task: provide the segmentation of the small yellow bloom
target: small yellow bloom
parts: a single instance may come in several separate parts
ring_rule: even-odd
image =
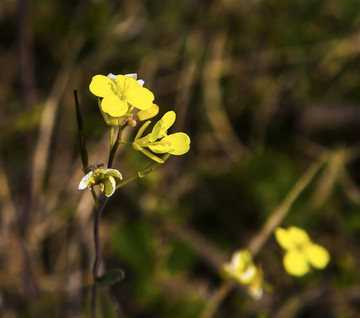
[[[92,171],[91,171],[84,176],[80,182],[78,188],[79,190],[90,189],[95,185],[99,185],[102,192],[109,198],[114,192],[116,188],[116,183],[115,178],[122,179],[122,175],[118,170],[114,169],[97,169]]]
[[[142,148],[148,147],[152,151],[159,154],[163,154],[167,153],[173,155],[182,155],[188,152],[190,148],[190,139],[188,135],[182,132],[172,134],[168,135],[167,131],[173,124],[175,122],[176,116],[175,112],[169,111],[153,126],[152,132],[145,136],[141,137],[143,133],[150,123],[148,120],[140,129],[134,141],[133,146],[134,149],[142,152],[150,158],[158,162],[162,163],[162,160],[148,151]]]
[[[248,250],[244,249],[235,252],[232,257],[231,262],[224,264],[223,269],[226,275],[237,280],[240,283],[248,286],[249,293],[253,298],[258,299],[263,295],[263,287],[264,283],[263,278],[263,273],[261,268],[255,266],[252,259],[252,256]]]
[[[275,236],[280,246],[282,246],[286,250],[283,261],[285,270],[291,275],[298,276],[302,276],[308,273],[311,269],[311,267],[318,269],[322,269],[326,267],[330,259],[330,254],[323,246],[313,243],[308,235],[304,230],[297,227],[291,226],[287,230],[279,227],[275,229]]]
[[[132,112],[135,108],[139,110],[145,110],[153,107],[154,96],[151,91],[143,87],[144,81],[142,80],[137,80],[137,74],[116,75],[116,76],[110,73],[108,76],[100,75],[94,76],[89,86],[90,91],[96,96],[100,98],[99,103],[99,107],[107,124],[112,125],[119,125],[127,117],[132,116]]]

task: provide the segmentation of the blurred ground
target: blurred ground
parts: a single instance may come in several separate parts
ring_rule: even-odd
[[[186,131],[192,139],[190,152],[183,157],[172,157],[152,174],[121,189],[106,208],[101,225],[103,252],[103,269],[124,268],[126,279],[101,293],[103,317],[157,318],[162,317],[199,317],[222,281],[217,270],[222,263],[229,260],[233,252],[250,244],[302,175],[326,153],[328,159],[291,206],[281,226],[294,225],[305,228],[314,240],[327,247],[331,254],[331,264],[323,271],[316,271],[302,278],[288,277],[281,265],[282,253],[271,235],[265,242],[254,259],[263,266],[265,278],[275,289],[258,301],[252,300],[242,288],[231,288],[213,317],[360,317],[359,263],[360,211],[360,146],[359,142],[360,128],[360,1],[239,0],[199,1],[152,0],[110,1],[0,0],[0,317],[88,317],[89,290],[93,257],[92,228],[92,198],[89,192],[79,192],[77,187],[82,175],[72,89],[77,87],[84,117],[90,162],[96,164],[106,162],[108,147],[108,130],[98,110],[96,99],[87,89],[93,75],[110,73],[121,74],[137,72],[154,93],[162,115],[170,109],[178,113],[174,131]],[[121,148],[114,165],[127,179],[149,161],[129,148]]]

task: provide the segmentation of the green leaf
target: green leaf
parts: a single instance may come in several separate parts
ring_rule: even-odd
[[[116,283],[120,281],[125,277],[125,273],[123,270],[119,269],[115,269],[104,273],[102,276],[96,279],[96,284],[101,287],[109,286],[110,285]]]

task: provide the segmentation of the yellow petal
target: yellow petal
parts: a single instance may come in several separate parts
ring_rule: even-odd
[[[291,275],[298,276],[302,276],[309,272],[310,268],[308,263],[304,255],[300,252],[296,250],[292,250],[292,251],[286,253],[283,260],[283,264],[286,271]]]
[[[123,99],[133,106],[141,110],[144,110],[152,107],[154,99],[153,93],[147,89],[142,87],[134,78],[122,75],[118,75],[115,79],[118,94],[120,91]]]
[[[101,97],[110,96],[115,94],[116,86],[114,82],[109,78],[105,76],[101,75],[97,75],[93,77],[91,82],[89,86],[89,90],[96,96]]]
[[[233,255],[232,262],[236,267],[238,271],[243,271],[248,268],[254,265],[253,264],[252,256],[248,250],[244,249],[237,252]]]
[[[328,251],[323,247],[317,244],[311,243],[304,247],[304,253],[312,266],[318,269],[322,269],[326,267],[330,259],[330,255]]]
[[[127,112],[128,108],[128,104],[124,101],[120,99],[117,95],[114,95],[110,96],[105,96],[101,102],[101,106],[100,106],[102,110],[103,111],[113,117],[118,117],[122,116]]]
[[[292,239],[297,246],[300,246],[309,242],[310,242],[310,239],[308,235],[303,229],[293,226],[292,226],[288,228],[288,231]]]
[[[176,133],[165,137],[159,141],[148,145],[148,146],[153,152],[158,153],[168,153],[174,155],[180,155],[184,154],[189,151],[190,147],[190,139],[188,135],[184,133]]]
[[[163,120],[162,119],[158,121],[154,126],[151,133],[149,135],[149,140],[150,142],[154,142],[158,139],[162,129],[163,124]]]
[[[145,88],[143,88],[139,85],[140,86],[138,89],[134,89],[130,91],[125,91],[125,93],[124,97],[129,104],[138,109],[143,110],[151,108],[153,104],[154,98],[154,96],[152,92]]]
[[[277,227],[275,230],[275,237],[280,246],[286,250],[290,250],[296,248],[296,246],[288,231],[280,227]]]
[[[113,177],[111,175],[110,177],[104,180],[103,182],[104,188],[104,192],[107,197],[110,197],[114,192],[116,188],[116,183]]]
[[[180,133],[171,134],[171,135],[164,137],[167,143],[170,143],[170,146],[175,150],[171,150],[169,153],[173,155],[182,155],[188,152],[190,148],[190,139],[188,135],[184,133],[180,132]]]
[[[173,111],[168,111],[168,112],[164,114],[161,120],[163,121],[163,125],[162,125],[160,137],[164,136],[167,131],[174,123],[176,119],[176,113]]]
[[[113,117],[111,116],[107,113],[102,110],[101,101],[103,99],[99,98],[98,99],[98,105],[101,113],[107,125],[114,126],[118,126],[127,118],[125,117]]]
[[[155,104],[153,104],[150,108],[143,110],[139,111],[137,114],[137,118],[141,121],[143,121],[151,118],[157,115],[159,111],[159,106]]]
[[[158,153],[168,153],[171,151],[175,150],[170,142],[167,142],[165,138],[162,139],[162,140],[152,143],[151,142],[148,146],[153,152]]]

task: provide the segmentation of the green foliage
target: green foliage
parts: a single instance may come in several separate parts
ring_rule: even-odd
[[[147,276],[154,272],[154,250],[152,244],[152,238],[153,236],[151,227],[145,223],[141,222],[133,222],[131,223],[125,223],[116,227],[113,232],[111,243],[120,260],[125,262],[135,269],[138,274]]]
[[[247,191],[251,194],[252,198],[259,206],[260,210],[269,212],[277,206],[285,196],[289,189],[296,181],[298,177],[297,170],[290,158],[280,154],[268,152],[252,157],[251,161],[248,162],[244,168],[245,181],[244,181],[247,186]]]
[[[170,273],[173,274],[182,273],[186,273],[191,270],[194,264],[195,260],[195,255],[190,245],[184,241],[178,240],[174,242],[171,248],[168,255],[167,254],[166,266]]]

